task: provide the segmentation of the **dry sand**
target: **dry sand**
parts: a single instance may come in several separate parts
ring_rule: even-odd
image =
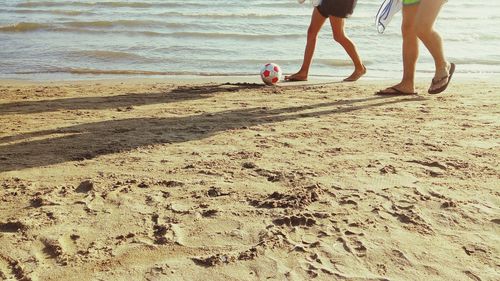
[[[445,94],[434,96],[425,94],[415,97],[375,97],[372,92],[389,83],[367,82],[354,84],[334,83],[285,84],[281,87],[266,87],[256,84],[150,81],[133,80],[125,83],[108,81],[50,83],[0,82],[0,280],[408,280],[500,280],[500,196],[499,179],[500,125],[500,82],[456,81]],[[424,93],[426,84],[419,84],[419,90]]]

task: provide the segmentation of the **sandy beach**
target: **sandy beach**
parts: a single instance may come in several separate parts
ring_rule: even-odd
[[[372,94],[390,82],[330,83],[323,81],[267,87],[250,81],[206,78],[195,80],[124,80],[72,82],[32,82],[0,81],[0,280],[447,280],[500,280],[500,81],[455,80],[446,93],[435,96],[426,94],[427,80],[418,84],[419,96],[399,97],[379,97]]]

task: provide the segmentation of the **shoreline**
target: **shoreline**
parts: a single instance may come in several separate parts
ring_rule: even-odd
[[[262,84],[259,75],[252,75],[232,76],[228,75],[218,76],[176,75],[174,76],[155,77],[135,76],[101,77],[98,76],[90,78],[53,79],[47,80],[43,79],[39,80],[35,79],[0,79],[0,85],[27,84],[27,85],[38,84],[63,84],[74,83],[78,84],[93,83],[120,83],[124,84],[137,83],[192,83],[253,83]],[[458,73],[454,75],[452,83],[455,82],[461,83],[466,82],[491,83],[493,84],[500,83],[500,78],[497,78],[493,73],[485,76],[472,76],[468,74]],[[307,82],[293,82],[280,81],[279,86],[314,84],[322,83],[326,84],[337,83],[342,83],[342,77],[315,76],[313,74]],[[355,82],[346,84],[358,85],[381,84],[386,84],[397,83],[400,78],[393,79],[385,78],[377,78],[363,77]],[[432,77],[429,73],[423,77],[417,77],[416,84],[421,84],[429,82]]]

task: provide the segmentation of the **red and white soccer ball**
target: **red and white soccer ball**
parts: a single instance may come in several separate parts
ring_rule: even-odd
[[[275,85],[281,80],[282,72],[280,67],[276,64],[272,63],[268,63],[261,68],[260,74],[263,82],[267,85]]]

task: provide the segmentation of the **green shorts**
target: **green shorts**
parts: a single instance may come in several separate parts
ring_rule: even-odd
[[[408,5],[412,5],[417,4],[421,1],[419,0],[403,0],[402,3],[403,1],[403,5],[407,6]]]

